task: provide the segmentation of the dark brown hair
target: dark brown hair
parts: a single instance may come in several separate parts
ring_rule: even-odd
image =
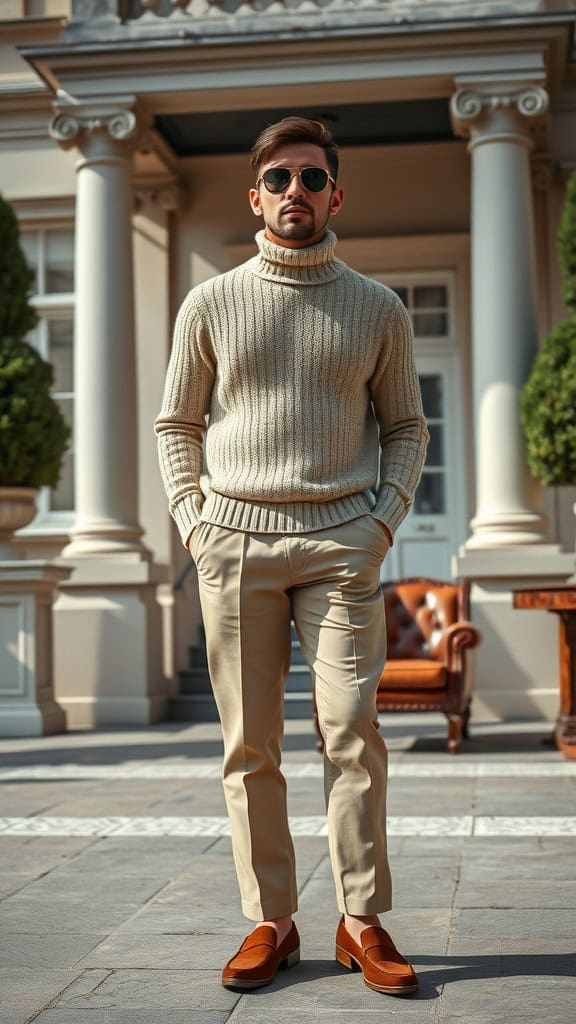
[[[334,141],[329,127],[323,122],[319,120],[312,120],[297,116],[290,116],[266,127],[259,134],[251,150],[251,165],[257,176],[260,168],[277,148],[287,143],[298,142],[312,144],[320,147],[325,151],[326,159],[332,177],[337,180],[339,166],[338,147]]]

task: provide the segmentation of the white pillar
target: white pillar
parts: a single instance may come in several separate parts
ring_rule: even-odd
[[[70,579],[63,583],[54,610],[55,693],[72,729],[104,725],[142,725],[165,717],[169,684],[163,674],[161,622],[156,590],[163,576],[142,543],[138,514],[138,457],[132,232],[133,193],[131,185],[132,159],[140,131],[133,100],[125,97],[121,102],[89,105],[58,102],[50,133],[64,148],[76,147],[81,155],[77,164],[75,384],[76,388],[75,453],[77,518],[62,560],[73,569]]]
[[[133,110],[112,105],[88,109],[68,106],[66,112],[56,114],[51,125],[51,134],[64,148],[77,147],[81,155],[77,164],[75,369],[76,413],[75,425],[76,521],[64,556],[72,558],[109,555],[145,556],[138,519],[138,502],[132,234],[132,197],[131,188],[132,154],[138,135],[138,122]]]
[[[541,491],[528,474],[519,413],[519,395],[537,349],[538,335],[536,298],[535,245],[530,159],[534,130],[545,124],[548,97],[541,85],[511,80],[505,81],[459,80],[450,107],[455,132],[468,138],[472,168],[471,252],[472,260],[472,355],[476,458],[476,511],[471,523],[472,534],[453,562],[454,575],[471,579],[471,616],[483,634],[483,642],[476,653],[474,714],[483,717],[535,717],[544,713],[554,719],[557,702],[557,638],[545,615],[528,620],[513,609],[511,593],[516,588],[562,582],[573,573],[573,555],[562,554],[557,544],[547,540],[545,521],[541,511]]]
[[[534,234],[530,166],[531,127],[545,115],[548,103],[547,94],[540,86],[496,85],[459,89],[452,98],[451,113],[455,132],[468,137],[472,163],[472,244],[473,370],[476,441],[476,474],[477,510],[471,524],[473,534],[464,547],[471,549],[546,543],[545,524],[527,471],[524,442],[519,419],[519,393],[537,349],[537,326]]]

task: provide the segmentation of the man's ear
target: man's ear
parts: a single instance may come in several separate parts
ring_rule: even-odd
[[[337,214],[341,208],[343,204],[344,198],[344,192],[342,188],[335,188],[332,193],[330,209],[331,216]]]
[[[254,188],[249,190],[249,200],[251,208],[253,212],[256,216],[262,216],[263,214],[260,197],[259,190]]]

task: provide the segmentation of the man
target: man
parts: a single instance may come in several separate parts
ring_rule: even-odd
[[[263,130],[251,151],[256,182],[249,195],[252,210],[265,224],[256,237],[259,254],[242,265],[191,290],[178,314],[162,409],[156,423],[161,465],[172,514],[197,566],[211,680],[222,725],[224,745],[223,785],[230,819],[234,858],[245,916],[260,923],[224,968],[221,982],[229,987],[249,990],[271,982],[279,966],[293,966],[300,957],[299,936],[291,917],[297,908],[294,850],[287,823],[285,779],[280,771],[284,683],[289,668],[291,617],[314,678],[319,721],[324,740],[325,793],[331,862],[341,917],[336,938],[336,957],[345,967],[359,966],[369,987],[394,995],[415,991],[418,979],[381,927],[377,914],[390,909],[391,887],[386,848],[385,806],[387,751],[379,732],[374,698],[385,658],[384,607],[380,587],[380,565],[410,504],[421,473],[428,439],[415,367],[409,318],[395,292],[351,270],[334,256],[335,238],[327,223],[341,208],[344,192],[337,186],[338,150],[323,123],[292,116]],[[200,486],[204,435],[209,492],[205,498]]]

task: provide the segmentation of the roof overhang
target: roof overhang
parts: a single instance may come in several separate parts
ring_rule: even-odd
[[[256,36],[196,37],[125,39],[103,42],[76,42],[46,46],[23,47],[19,50],[56,97],[72,102],[113,101],[114,97],[133,95],[149,114],[285,107],[287,99],[295,106],[309,102],[312,89],[316,105],[334,102],[336,88],[338,103],[395,101],[447,97],[454,91],[454,81],[466,76],[531,80],[536,76],[554,97],[568,74],[576,15],[568,13],[530,18],[514,17],[482,21],[391,26],[334,33],[288,38],[276,34]]]

